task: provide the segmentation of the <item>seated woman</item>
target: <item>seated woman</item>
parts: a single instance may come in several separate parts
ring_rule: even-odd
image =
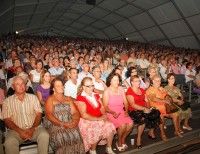
[[[89,151],[90,154],[96,154],[96,147],[98,143],[100,144],[104,144],[106,143],[102,141],[105,139],[107,140],[107,145],[106,152],[109,154],[115,154],[112,150],[112,145],[113,137],[116,132],[115,128],[113,124],[107,120],[105,113],[104,107],[103,106],[99,95],[94,93],[93,94],[94,85],[91,77],[84,77],[82,81],[80,86],[78,90],[77,102],[76,103],[78,108],[81,115],[80,121],[79,124],[80,131],[83,138],[83,140],[85,147],[85,152]]]
[[[118,140],[116,145],[119,151],[123,151],[128,148],[128,147],[125,141],[126,141],[126,138],[128,135],[132,130],[133,125],[133,121],[131,119],[128,114],[128,102],[127,102],[124,90],[120,85],[121,78],[119,74],[117,73],[111,73],[108,77],[106,83],[106,84],[108,87],[104,92],[103,97],[103,101],[105,109],[106,110],[108,119],[114,124],[117,130],[118,136]]]
[[[154,107],[160,111],[161,115],[160,114],[161,120],[161,124],[159,125],[160,129],[161,137],[164,142],[165,140],[166,142],[167,138],[164,131],[164,117],[168,117],[173,119],[173,122],[175,130],[175,135],[179,135],[177,136],[182,137],[181,132],[180,134],[179,123],[179,114],[178,112],[170,113],[168,114],[166,111],[166,104],[170,105],[170,101],[166,98],[167,94],[166,90],[162,87],[161,86],[161,77],[158,75],[154,75],[156,76],[152,77],[152,82],[153,82],[152,86],[149,87],[146,92],[147,98],[149,102],[151,107]]]
[[[41,75],[41,78],[40,85],[37,86],[36,91],[37,96],[42,106],[44,106],[45,103],[50,94],[50,81],[51,77],[49,72],[47,71],[43,71]]]
[[[180,89],[178,87],[174,86],[175,80],[175,75],[173,73],[169,73],[167,76],[168,85],[165,88],[166,92],[167,90],[168,96],[169,94],[172,98],[174,103],[175,103],[179,106],[180,122],[183,120],[184,120],[183,129],[190,130],[192,130],[191,126],[190,128],[188,121],[189,123],[189,119],[191,116],[191,110],[190,106],[186,103],[184,105],[183,95],[181,93]],[[179,131],[182,133],[184,133],[181,130]]]
[[[140,88],[140,80],[139,76],[135,75],[136,76],[132,76],[130,80],[131,84],[131,87],[129,87],[126,93],[127,99],[129,103],[129,114],[132,119],[133,119],[134,123],[138,125],[137,134],[137,138],[136,145],[138,149],[142,148],[141,143],[141,137],[143,133],[145,127],[149,128],[150,130],[148,134],[149,138],[154,139],[155,139],[155,137],[153,129],[157,127],[160,123],[160,113],[158,110],[154,109],[149,109],[149,105],[146,98],[145,91],[144,89]]]
[[[79,113],[76,108],[74,104],[72,99],[64,96],[64,87],[62,81],[58,78],[56,78],[52,81],[51,86],[51,97],[50,95],[45,105],[45,109],[46,117],[44,123],[44,124],[48,131],[50,135],[50,144],[56,154],[85,154],[83,142],[79,131],[78,125],[80,117]]]

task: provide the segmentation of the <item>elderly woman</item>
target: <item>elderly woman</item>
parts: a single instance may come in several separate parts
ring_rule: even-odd
[[[145,90],[141,88],[140,87],[140,80],[139,76],[135,75],[136,76],[132,76],[130,80],[131,84],[131,87],[129,87],[126,93],[127,99],[129,103],[129,114],[133,120],[134,122],[134,123],[138,125],[137,134],[137,138],[136,145],[138,149],[142,148],[141,141],[141,137],[143,133],[145,127],[149,128],[150,130],[148,134],[149,138],[154,139],[155,139],[155,136],[153,130],[155,128],[160,124],[160,113],[159,111],[154,109],[150,110],[149,107],[150,107],[146,97]]]
[[[103,96],[103,100],[104,106],[105,107],[108,119],[114,124],[117,130],[118,136],[118,140],[116,145],[119,151],[123,151],[128,148],[128,147],[125,141],[126,141],[126,138],[131,131],[133,126],[133,123],[131,119],[128,114],[128,102],[127,102],[124,90],[120,85],[121,79],[120,75],[117,73],[111,73],[108,77],[106,83],[106,84],[108,87],[104,92]]]
[[[183,96],[181,93],[180,89],[178,87],[174,86],[175,80],[175,75],[173,73],[169,73],[167,76],[168,85],[165,88],[166,92],[167,90],[168,96],[169,94],[172,98],[174,103],[175,103],[179,106],[180,122],[182,121],[180,120],[184,120],[183,129],[189,130],[193,130],[192,129],[189,125],[189,119],[191,116],[191,109],[188,103],[185,103],[184,105]],[[181,129],[180,132],[182,133]]]
[[[63,81],[58,78],[56,78],[52,81],[51,86],[51,96],[50,96],[45,104],[45,110],[46,118],[44,123],[50,135],[50,144],[53,149],[56,153],[57,154],[85,154],[84,147],[81,136],[79,130],[78,125],[80,117],[79,113],[74,104],[72,99],[69,97],[65,97],[63,93],[64,93],[64,87],[62,82]]]
[[[81,115],[81,118],[79,124],[80,131],[83,138],[83,140],[85,147],[85,152],[89,151],[90,154],[96,154],[96,147],[98,143],[101,144],[105,144],[104,139],[106,139],[107,143],[106,153],[111,154],[115,154],[112,150],[112,143],[113,137],[116,132],[114,125],[110,122],[108,120],[105,114],[105,110],[102,104],[99,94],[95,94],[93,91],[94,87],[94,84],[91,77],[85,77],[82,81],[78,91],[77,101],[76,103],[78,108]]]
[[[162,87],[161,86],[161,77],[159,75],[155,75],[152,79],[153,85],[148,88],[146,92],[147,98],[149,102],[151,107],[154,107],[160,111],[161,115],[160,114],[161,120],[161,124],[159,125],[160,129],[161,137],[164,142],[165,140],[166,142],[167,138],[164,131],[164,127],[163,120],[164,122],[164,117],[167,117],[172,118],[175,130],[175,135],[182,136],[179,130],[179,113],[177,112],[171,113],[167,113],[166,110],[166,104],[170,105],[170,101],[168,100],[166,96],[168,95],[166,90]]]

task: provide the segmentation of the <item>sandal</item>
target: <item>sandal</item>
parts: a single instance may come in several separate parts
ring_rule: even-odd
[[[164,141],[167,141],[168,140],[166,136],[167,135],[161,135],[161,139]]]
[[[118,146],[117,142],[116,141],[116,146],[118,150],[119,151],[121,152],[126,150],[124,148],[123,146]]]
[[[175,134],[174,132],[175,136],[181,137],[182,139],[183,135],[179,132],[175,132]]]
[[[129,148],[128,147],[128,145],[126,144],[122,144],[122,147],[125,149]]]

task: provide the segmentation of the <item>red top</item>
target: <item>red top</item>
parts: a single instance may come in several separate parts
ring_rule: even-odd
[[[137,104],[137,105],[145,107],[146,106],[145,97],[145,90],[141,88],[140,89],[141,91],[141,95],[136,94],[132,89],[130,86],[127,90],[126,95],[130,95],[134,97],[135,104]],[[129,107],[129,111],[133,111],[134,109],[134,107],[133,109],[130,105]],[[128,102],[131,103],[133,102]]]
[[[100,97],[99,94],[94,94],[96,100],[98,104],[98,107],[94,107],[85,96],[80,96],[82,95],[77,96],[77,99],[75,100],[79,101],[84,102],[86,106],[86,112],[91,115],[97,117],[103,116],[102,115],[100,108],[101,110],[101,103],[99,101]]]

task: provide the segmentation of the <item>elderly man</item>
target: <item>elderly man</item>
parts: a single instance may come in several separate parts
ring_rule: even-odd
[[[2,115],[6,125],[9,129],[8,133],[6,137],[4,145],[6,154],[18,154],[19,152],[19,145],[25,141],[29,140],[33,141],[37,141],[38,145],[38,154],[48,154],[49,135],[45,129],[41,127],[38,127],[40,123],[41,119],[41,112],[42,112],[40,104],[36,96],[31,94],[26,93],[26,87],[25,82],[22,77],[18,76],[16,76],[13,80],[13,87],[15,91],[15,94],[9,97],[3,102],[2,111]]]

